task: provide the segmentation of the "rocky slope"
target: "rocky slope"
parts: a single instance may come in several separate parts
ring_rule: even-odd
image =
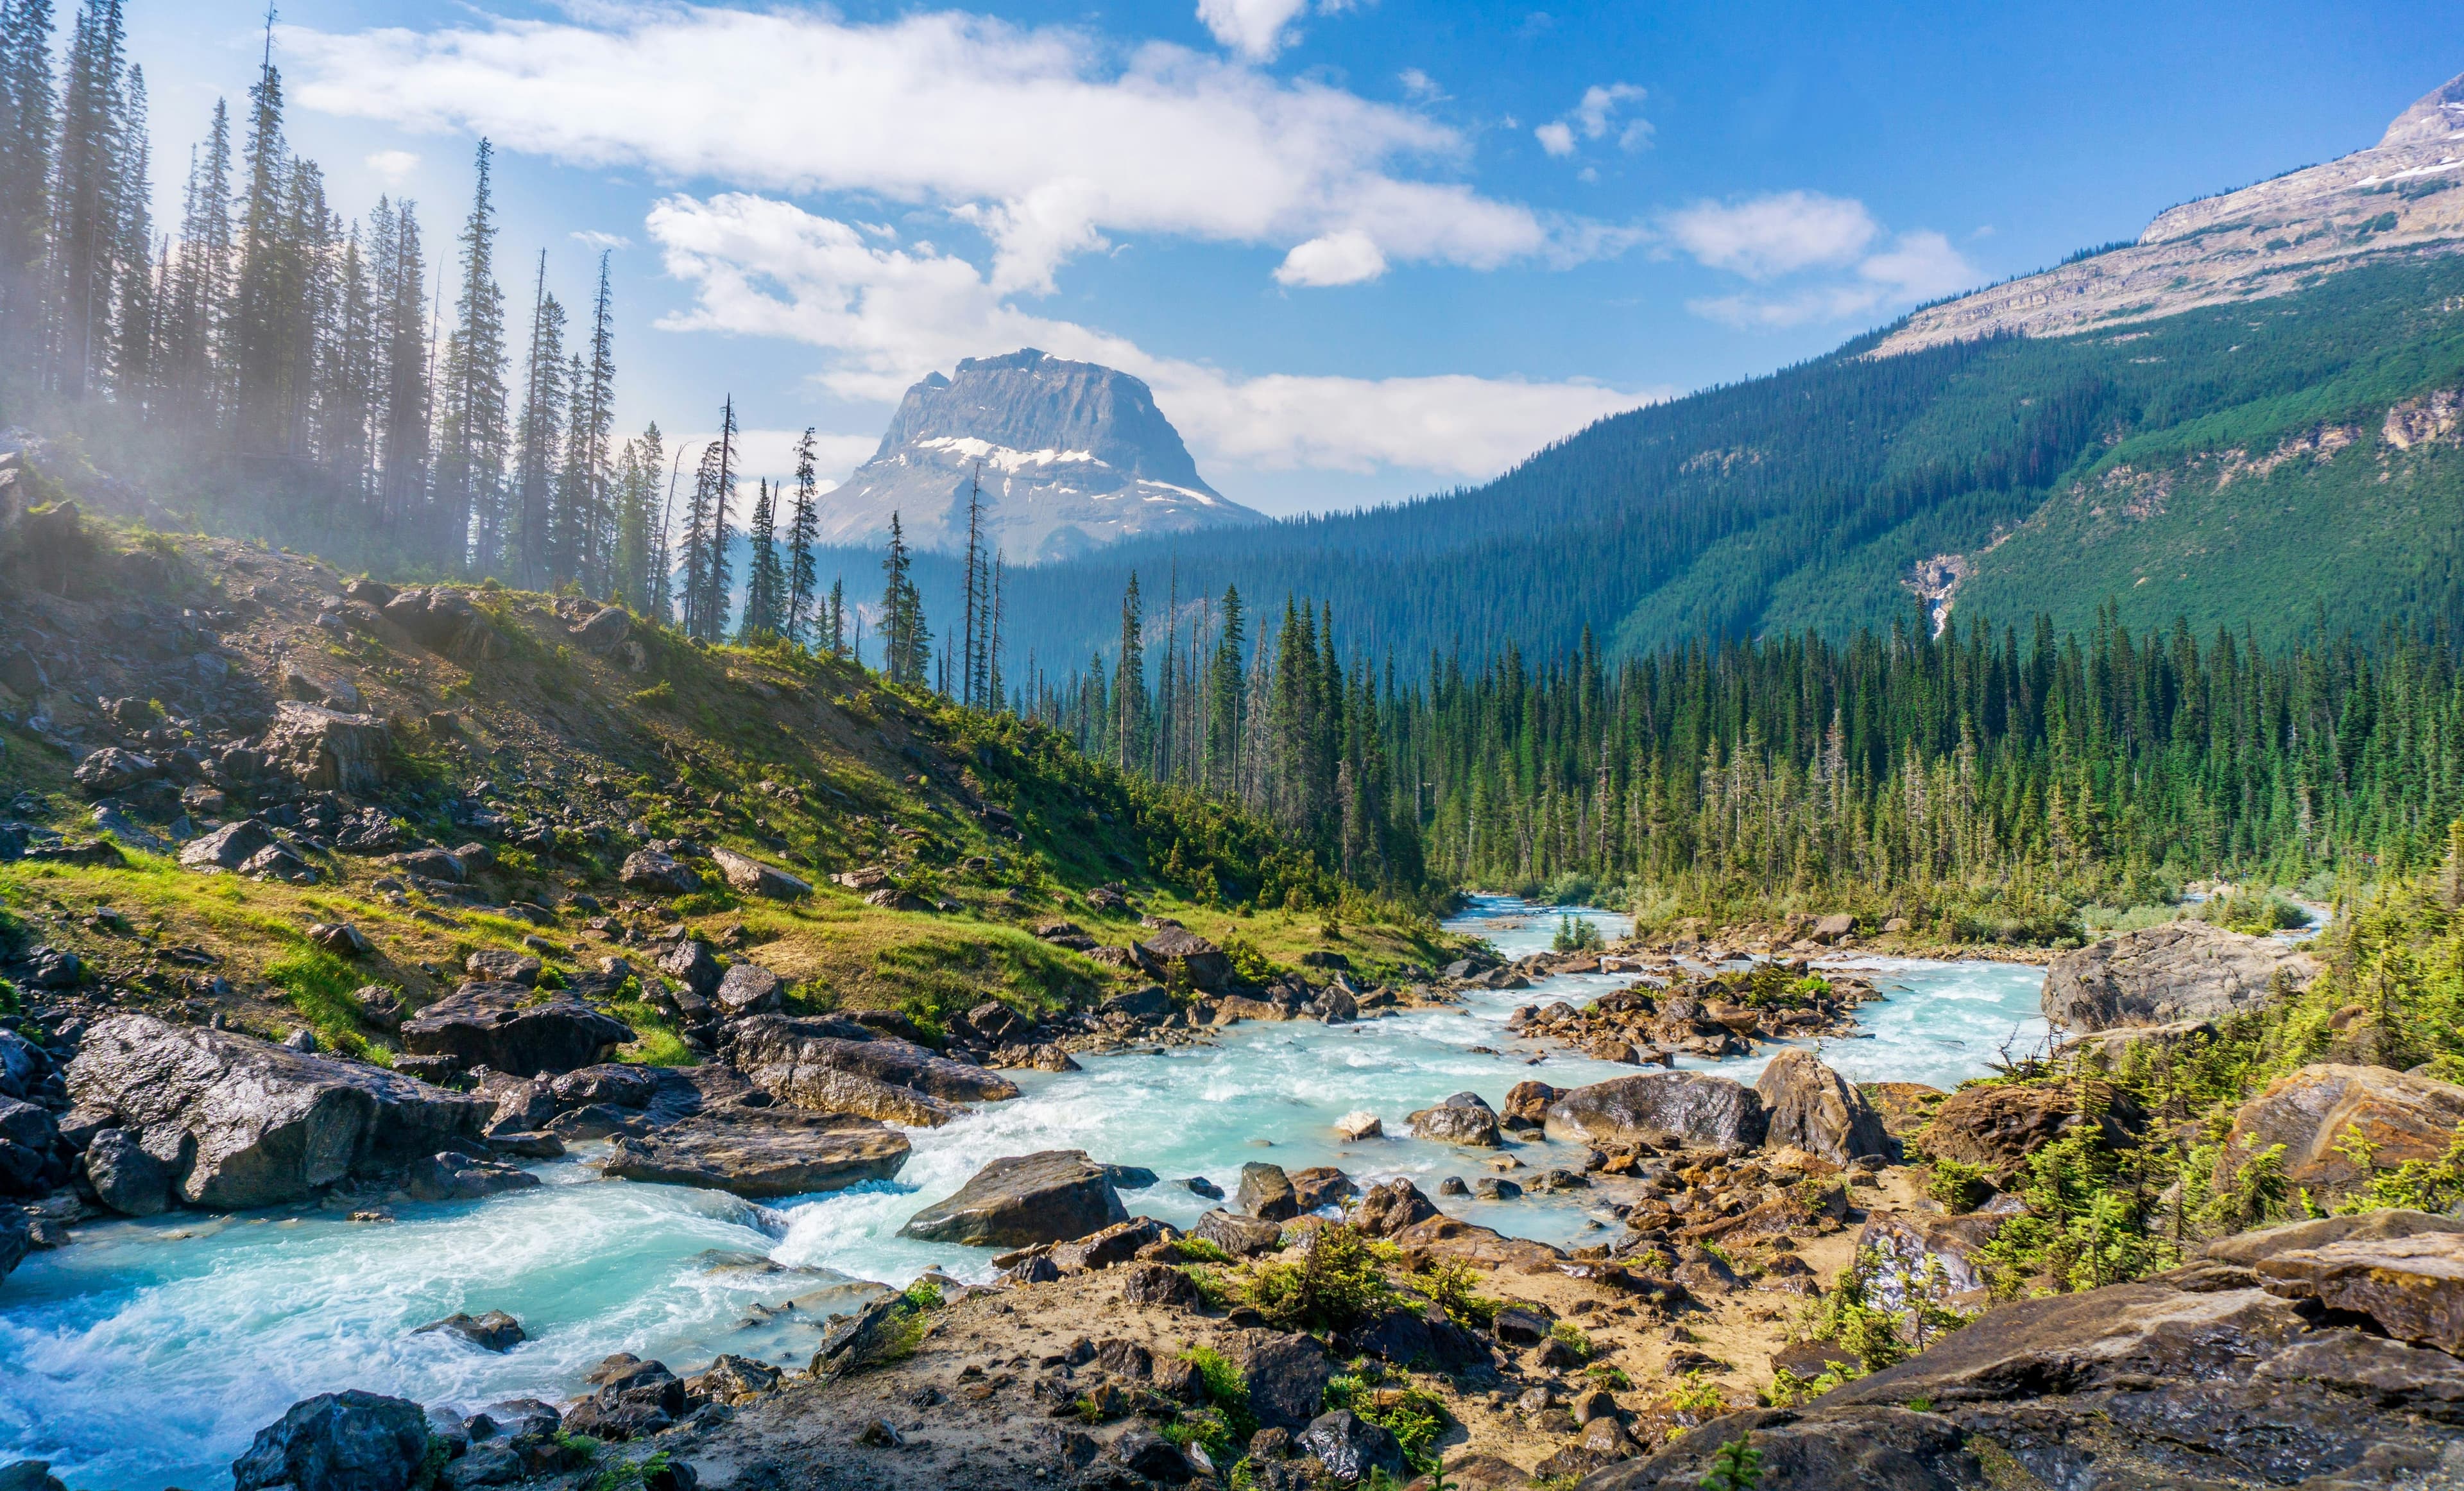
[[[2464,241],[2464,74],[2415,101],[2392,122],[2376,145],[2324,164],[2303,167],[2244,189],[2182,204],[2160,213],[2134,242],[1917,312],[1881,341],[1872,355],[1888,356],[1958,340],[1997,334],[2067,335],[2127,325],[2197,306],[2277,296],[2365,259],[2395,254],[2454,252]]]
[[[961,552],[966,543],[969,495],[979,479],[987,542],[1016,564],[1063,559],[1130,537],[1188,533],[1265,522],[1261,514],[1224,499],[1201,478],[1180,437],[1140,380],[1101,366],[1066,361],[1030,348],[1003,356],[961,360],[951,377],[935,372],[909,389],[875,455],[825,501],[823,533],[827,542],[876,546],[885,542],[894,513],[910,545],[922,548]]]

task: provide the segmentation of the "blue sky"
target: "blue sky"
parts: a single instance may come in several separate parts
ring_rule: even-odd
[[[2132,236],[2163,207],[2367,145],[2404,105],[2464,67],[2451,3],[1845,7],[1806,3],[1439,5],[1392,0],[1202,0],[1110,9],[1063,5],[770,7],[290,0],[276,36],[295,147],[319,161],[346,217],[388,192],[417,200],[436,268],[469,205],[473,140],[497,142],[501,278],[519,321],[542,248],[552,291],[586,300],[601,244],[613,247],[624,421],[704,434],[730,391],[765,464],[783,464],[783,433],[814,424],[841,472],[868,454],[904,385],[960,357],[1034,345],[1123,367],[1148,379],[1217,487],[1270,513],[1350,505],[1474,481],[1606,412],[1802,360],[1924,300],[2044,266],[2080,246]],[[175,221],[181,171],[217,94],[241,101],[261,47],[262,9],[222,0],[129,0],[131,51],[148,72],[163,211]]]

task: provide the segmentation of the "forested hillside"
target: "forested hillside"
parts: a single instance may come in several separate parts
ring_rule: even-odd
[[[1149,593],[1219,594],[1227,583],[1269,604],[1291,592],[1333,605],[1350,642],[1418,676],[1433,653],[1490,656],[1510,641],[1533,658],[1566,656],[1589,629],[1613,655],[1633,656],[1700,635],[1737,637],[1887,625],[1906,606],[1919,564],[1941,557],[1962,583],[1953,609],[2021,623],[2042,611],[2064,632],[2084,629],[2108,600],[2132,626],[2245,627],[2263,645],[2464,617],[2453,565],[2460,514],[2453,390],[2464,384],[2464,257],[2405,256],[2259,302],[2202,309],[2101,336],[1972,341],[1880,360],[1862,355],[1883,333],[1778,374],[1603,420],[1482,487],[1367,513],[1295,521],[1189,544],[1132,543],[1078,562],[1013,570],[1006,601],[1013,648],[1059,673],[1113,638],[1112,602],[1134,568]],[[2400,405],[2431,412],[2402,447],[2384,434]],[[940,565],[917,566],[928,607],[942,612]],[[847,554],[850,586],[877,571],[877,556]]]

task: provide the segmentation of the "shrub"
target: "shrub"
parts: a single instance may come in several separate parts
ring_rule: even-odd
[[[1354,1229],[1337,1222],[1313,1228],[1300,1264],[1268,1263],[1258,1267],[1248,1286],[1252,1304],[1275,1328],[1332,1333],[1345,1330],[1387,1307],[1395,1294],[1382,1273],[1376,1247]]]
[[[1259,1427],[1250,1405],[1248,1384],[1243,1371],[1212,1347],[1197,1346],[1185,1353],[1182,1358],[1196,1368],[1210,1407],[1221,1415],[1229,1440],[1244,1446]]]
[[[1450,1319],[1459,1325],[1485,1330],[1490,1327],[1503,1302],[1475,1293],[1478,1277],[1468,1265],[1456,1258],[1431,1258],[1413,1279],[1413,1283],[1442,1308]]]

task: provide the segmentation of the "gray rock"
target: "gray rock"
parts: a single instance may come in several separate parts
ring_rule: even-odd
[[[14,1031],[0,1028],[0,1097],[24,1099],[33,1095],[50,1069],[50,1060],[40,1049]]]
[[[901,1229],[900,1235],[969,1245],[1017,1248],[1078,1238],[1128,1218],[1105,1167],[1090,1161],[1083,1150],[1054,1150],[998,1159],[977,1173],[956,1195],[915,1213]]]
[[[2444,1157],[2464,1122],[2464,1086],[2383,1067],[2317,1062],[2280,1078],[2238,1106],[2211,1177],[2214,1186],[2229,1189],[2242,1166],[2277,1144],[2284,1146],[2278,1161],[2287,1183],[2307,1192],[2321,1206],[2365,1187],[2376,1170],[2392,1169],[2409,1162],[2435,1163]],[[2350,1151],[2355,1134],[2369,1146],[2368,1162],[2358,1161]]]
[[[488,1161],[474,1159],[455,1151],[443,1151],[414,1162],[408,1167],[404,1189],[416,1200],[429,1202],[478,1200],[512,1191],[535,1189],[543,1184],[539,1176],[516,1168]]]
[[[1297,1193],[1286,1171],[1280,1166],[1264,1162],[1252,1162],[1243,1165],[1241,1180],[1234,1196],[1234,1204],[1241,1212],[1264,1221],[1280,1223],[1297,1216],[1300,1211]]]
[[[1362,1419],[1349,1411],[1334,1411],[1316,1417],[1294,1438],[1297,1452],[1316,1458],[1337,1480],[1353,1483],[1365,1480],[1373,1470],[1381,1469],[1400,1482],[1408,1474],[1399,1444],[1389,1430]]]
[[[2155,1026],[2222,1018],[2265,1004],[2279,978],[2288,990],[2305,989],[2319,970],[2315,961],[2277,941],[2233,932],[2203,922],[2184,920],[2105,939],[2057,957],[2050,968],[2042,997],[2043,1012],[2056,1028],[2092,1033],[2121,1026]]]
[[[1100,1014],[1108,1016],[1116,1015],[1137,1022],[1162,1020],[1171,1014],[1176,1007],[1170,995],[1161,987],[1148,986],[1138,990],[1111,996],[1102,1002],[1097,1011]]]
[[[272,832],[260,819],[249,818],[226,825],[183,846],[178,857],[180,863],[188,868],[215,868],[235,871],[274,843]]]
[[[162,775],[162,767],[153,758],[117,747],[106,747],[90,753],[73,772],[77,785],[88,792],[99,795],[119,792]]]
[[[86,1173],[99,1200],[112,1211],[130,1217],[160,1214],[172,1204],[172,1174],[163,1162],[143,1149],[137,1137],[121,1128],[108,1128],[95,1134],[82,1156]]]
[[[729,967],[712,997],[728,1018],[778,1013],[781,1006],[785,984],[779,975],[767,968],[750,962],[739,962]]]
[[[1766,1143],[1799,1148],[1843,1166],[1866,1155],[1888,1156],[1892,1146],[1880,1116],[1856,1088],[1808,1052],[1790,1048],[1773,1057],[1754,1086],[1768,1117]]]
[[[529,1338],[518,1321],[501,1310],[490,1310],[477,1317],[460,1312],[414,1328],[413,1334],[450,1334],[484,1350],[502,1353]]]
[[[1016,1084],[999,1074],[941,1057],[896,1036],[879,1036],[847,1021],[796,1019],[779,1015],[755,1015],[730,1026],[723,1053],[755,1085],[780,1099],[816,1111],[851,1113],[891,1122],[938,1126],[956,1114],[955,1102],[1005,1101],[1020,1094]]]
[[[734,1109],[690,1117],[642,1137],[619,1136],[613,1140],[602,1172],[619,1179],[724,1191],[747,1198],[767,1199],[832,1191],[865,1181],[894,1178],[912,1150],[906,1135],[868,1119],[780,1109]]]
[[[473,979],[480,982],[518,984],[535,988],[545,967],[540,959],[516,950],[503,948],[485,948],[472,952],[465,961],[465,971]]]
[[[1408,1115],[1414,1138],[1471,1146],[1494,1147],[1502,1144],[1499,1120],[1495,1112],[1474,1093],[1460,1093],[1432,1107]]]
[[[1546,1137],[1554,1142],[1618,1145],[1674,1140],[1692,1147],[1753,1147],[1763,1142],[1768,1122],[1757,1092],[1729,1079],[1696,1072],[1669,1071],[1618,1079],[1566,1091],[1546,1107],[1544,1123]]]
[[[1168,927],[1133,948],[1140,963],[1158,978],[1185,982],[1189,987],[1203,990],[1218,990],[1231,983],[1232,971],[1229,957],[1208,940],[1180,927]]]
[[[279,1421],[257,1432],[250,1450],[233,1462],[234,1491],[266,1491],[276,1486],[297,1491],[411,1491],[426,1476],[430,1432],[424,1410],[416,1403],[357,1391],[319,1395],[295,1405]]]
[[[176,1192],[188,1206],[237,1211],[300,1200],[352,1174],[385,1175],[456,1139],[475,1142],[491,1106],[486,1100],[451,1092],[364,1064],[296,1053],[231,1032],[171,1025],[148,1015],[125,1014],[100,1018],[86,1032],[65,1076],[74,1101],[117,1112],[126,1126],[144,1131],[151,1153],[165,1152],[154,1140],[177,1138],[185,1162],[173,1168]]]
[[[809,882],[787,872],[723,846],[713,846],[710,851],[712,860],[731,887],[740,893],[782,900],[800,899],[810,895],[813,889]]]
[[[16,1209],[0,1209],[0,1280],[4,1280],[33,1249],[30,1227],[24,1215]]]
[[[1204,1213],[1188,1235],[1207,1242],[1238,1258],[1274,1251],[1280,1243],[1282,1223],[1234,1213],[1219,1208]]]
[[[557,1104],[569,1107],[599,1103],[624,1108],[648,1108],[659,1091],[659,1078],[653,1071],[638,1066],[620,1063],[602,1063],[566,1072],[546,1084]]]
[[[672,896],[691,894],[703,888],[699,871],[664,854],[649,850],[638,850],[629,855],[620,870],[620,882],[628,888],[654,895]]]
[[[1334,1367],[1317,1342],[1306,1336],[1265,1330],[1241,1331],[1225,1352],[1247,1377],[1251,1410],[1263,1429],[1282,1429],[1298,1435],[1322,1413],[1326,1388]]]
[[[278,702],[276,719],[259,744],[269,761],[309,790],[364,793],[378,790],[387,778],[392,744],[389,728],[382,719],[293,701]]]
[[[709,1000],[715,996],[724,977],[724,972],[707,946],[698,939],[690,937],[680,940],[658,958],[658,966],[661,971],[677,981],[702,999]]]
[[[429,1005],[401,1026],[404,1049],[415,1055],[453,1057],[469,1066],[485,1065],[518,1077],[565,1072],[602,1060],[616,1045],[634,1039],[634,1032],[623,1022],[577,999],[559,994],[537,1002],[534,991],[516,984],[468,983],[455,992]]]

